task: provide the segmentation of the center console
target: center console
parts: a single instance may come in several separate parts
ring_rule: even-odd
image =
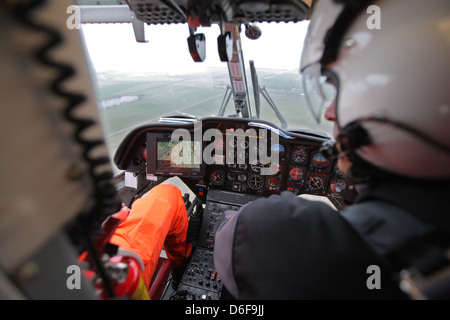
[[[208,193],[205,209],[204,209],[198,243],[185,270],[177,290],[171,298],[186,300],[217,300],[221,299],[223,291],[223,285],[220,276],[217,272],[214,265],[214,237],[213,230],[221,214],[228,210],[237,211],[245,204],[259,198],[258,196],[236,193],[220,190],[210,189]]]

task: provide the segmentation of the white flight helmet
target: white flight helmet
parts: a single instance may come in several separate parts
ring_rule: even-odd
[[[345,133],[347,128],[358,127],[367,133],[370,141],[354,144],[352,152],[375,166],[397,174],[415,178],[436,179],[450,179],[450,0],[423,1],[419,0],[384,0],[380,1],[360,0],[320,0],[314,9],[305,42],[300,69],[303,75],[303,80],[308,102],[315,116],[319,118],[330,100],[336,98],[336,113],[339,130]],[[325,84],[325,76],[334,83],[338,91],[333,94]]]

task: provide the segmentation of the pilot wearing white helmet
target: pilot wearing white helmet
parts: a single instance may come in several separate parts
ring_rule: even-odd
[[[416,0],[377,1],[363,0],[321,0],[315,6],[305,43],[300,69],[308,103],[318,122],[322,116],[335,123],[334,140],[324,145],[321,151],[329,157],[338,158],[338,165],[359,187],[360,193],[355,204],[337,212],[321,202],[300,198],[289,192],[256,201],[243,207],[238,213],[227,212],[218,226],[215,238],[215,266],[230,294],[238,299],[359,299],[450,298],[450,285],[448,249],[450,245],[450,217],[447,198],[450,193],[450,2],[446,0],[427,2]],[[380,14],[377,28],[372,28],[368,21],[374,9]]]

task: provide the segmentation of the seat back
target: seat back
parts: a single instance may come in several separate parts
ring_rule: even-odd
[[[163,257],[159,257],[159,259],[149,287],[149,292],[150,300],[160,300],[163,292],[167,284],[167,281],[169,277],[171,269],[169,260]]]

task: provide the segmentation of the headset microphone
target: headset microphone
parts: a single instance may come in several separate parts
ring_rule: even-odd
[[[361,121],[355,121],[350,123],[341,130],[336,139],[336,141],[329,140],[324,142],[319,150],[322,155],[331,160],[336,159],[354,152],[358,148],[364,145],[370,144],[371,140],[368,133],[361,125]],[[339,144],[339,151],[337,145]]]

